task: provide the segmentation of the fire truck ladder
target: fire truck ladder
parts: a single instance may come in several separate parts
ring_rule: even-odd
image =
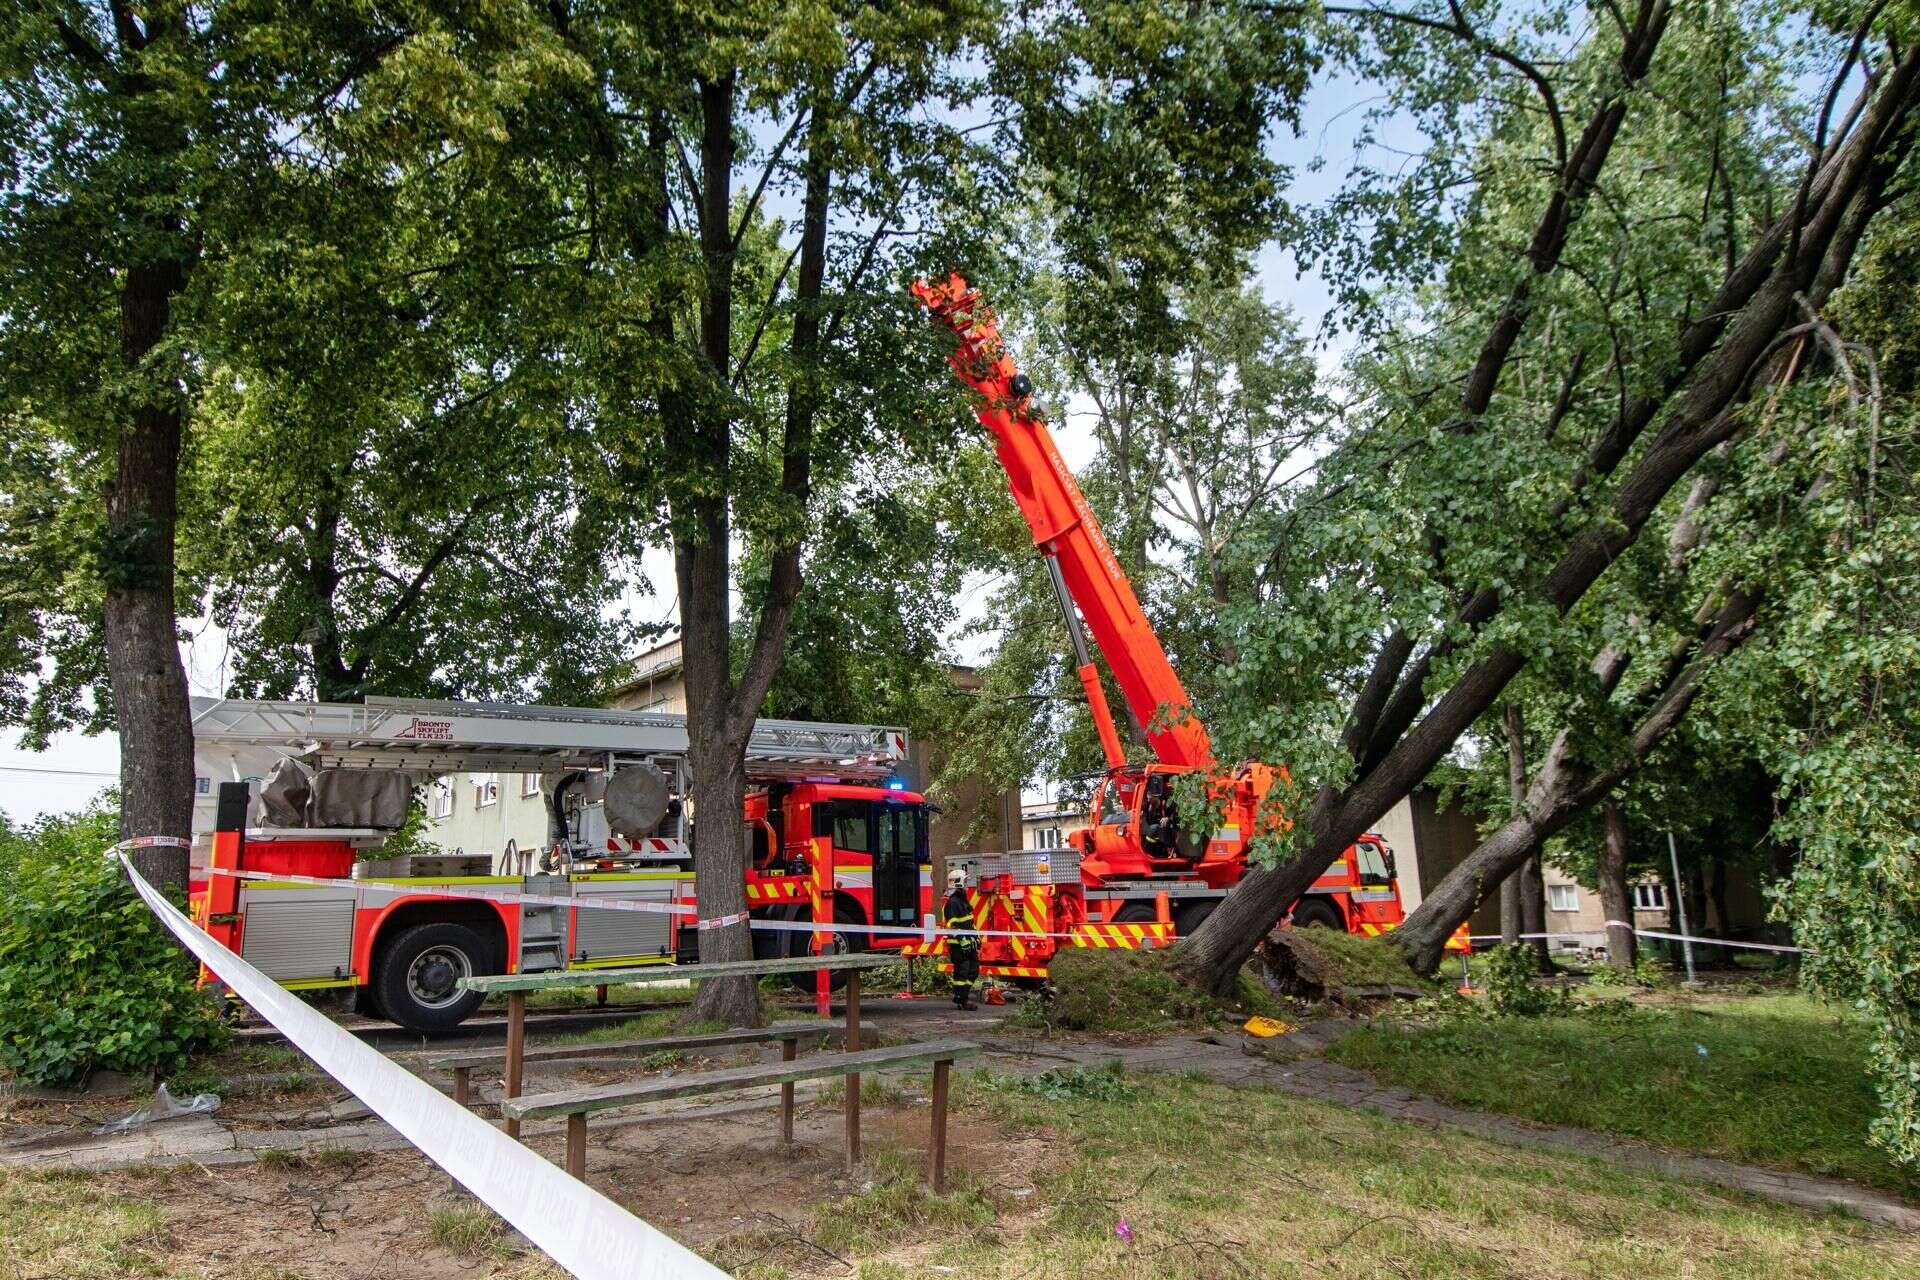
[[[455,772],[528,772],[604,765],[610,757],[685,756],[688,742],[685,717],[675,713],[370,697],[363,704],[197,698],[192,699],[196,753],[257,760],[289,754],[318,766],[405,769],[433,775]],[[747,749],[748,776],[765,781],[820,775],[841,779],[885,780],[905,764],[908,752],[907,731],[899,727],[762,720],[755,724]]]

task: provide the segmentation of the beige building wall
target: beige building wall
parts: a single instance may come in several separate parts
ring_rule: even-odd
[[[546,808],[538,790],[538,775],[457,773],[436,780],[427,787],[427,838],[446,851],[493,856],[495,868],[504,874],[517,873],[501,860],[511,841],[516,850],[538,852],[544,847],[547,834]]]
[[[1543,877],[1546,888],[1546,931],[1554,936],[1550,944],[1556,949],[1604,947],[1606,918],[1598,892],[1584,887],[1556,866],[1543,865]],[[1636,904],[1632,914],[1634,927],[1666,931],[1670,928],[1670,917],[1664,885],[1657,879],[1648,879],[1628,886]]]

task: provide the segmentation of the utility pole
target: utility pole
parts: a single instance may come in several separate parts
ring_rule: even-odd
[[[1690,930],[1684,902],[1684,892],[1677,855],[1677,847],[1673,832],[1669,830],[1669,847],[1674,880],[1675,906],[1681,936],[1687,983],[1696,982],[1694,959],[1690,938]]]

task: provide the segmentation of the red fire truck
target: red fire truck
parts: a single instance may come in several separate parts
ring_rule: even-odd
[[[213,936],[290,989],[356,988],[363,1007],[425,1034],[448,1030],[480,1003],[456,984],[472,974],[615,967],[692,959],[698,938],[689,857],[684,718],[673,714],[370,698],[364,705],[196,699],[196,917]],[[752,842],[747,893],[757,921],[831,920],[844,929],[826,936],[834,948],[903,947],[920,935],[852,933],[877,924],[915,928],[931,909],[926,802],[898,780],[908,752],[904,729],[761,720],[749,743],[747,815]],[[368,862],[399,822],[361,806],[328,812],[321,796],[361,777],[405,798],[419,780],[466,772],[540,775],[550,840],[542,849],[481,855],[431,854]],[[306,812],[278,826],[262,817],[261,782],[290,759],[313,775]],[[802,954],[815,945],[811,929],[757,931],[761,955]],[[643,801],[619,813],[612,778],[642,779]]]
[[[957,272],[943,282],[916,281],[913,293],[956,338],[951,367],[981,397],[977,417],[991,435],[1015,501],[1045,561],[1108,766],[1093,793],[1088,823],[1065,850],[985,857],[977,863],[976,918],[986,930],[1027,929],[1032,936],[982,939],[982,972],[1023,980],[1041,979],[1058,945],[1151,946],[1195,930],[1245,872],[1251,841],[1286,821],[1269,794],[1285,769],[1253,761],[1222,769],[1207,734],[1089,505],[1032,402],[1033,388],[1002,342],[997,319]],[[1378,836],[1368,834],[1346,852],[1291,910],[1292,921],[1372,935],[1394,927],[1403,920],[1392,852]],[[1155,754],[1152,762],[1128,761],[1082,630],[1083,618]],[[1183,815],[1180,780],[1193,774],[1204,778],[1205,805],[1190,797]]]

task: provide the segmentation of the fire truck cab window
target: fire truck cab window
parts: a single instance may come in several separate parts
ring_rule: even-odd
[[[1361,883],[1384,885],[1391,881],[1391,872],[1388,861],[1389,855],[1383,853],[1384,846],[1368,842],[1363,842],[1356,845],[1357,857]]]
[[[840,801],[834,804],[833,832],[835,848],[849,852],[868,853],[872,851],[869,833],[870,805],[862,802]]]
[[[1130,808],[1133,788],[1131,784],[1116,778],[1110,778],[1102,785],[1101,824],[1106,825],[1125,823],[1130,817]]]

